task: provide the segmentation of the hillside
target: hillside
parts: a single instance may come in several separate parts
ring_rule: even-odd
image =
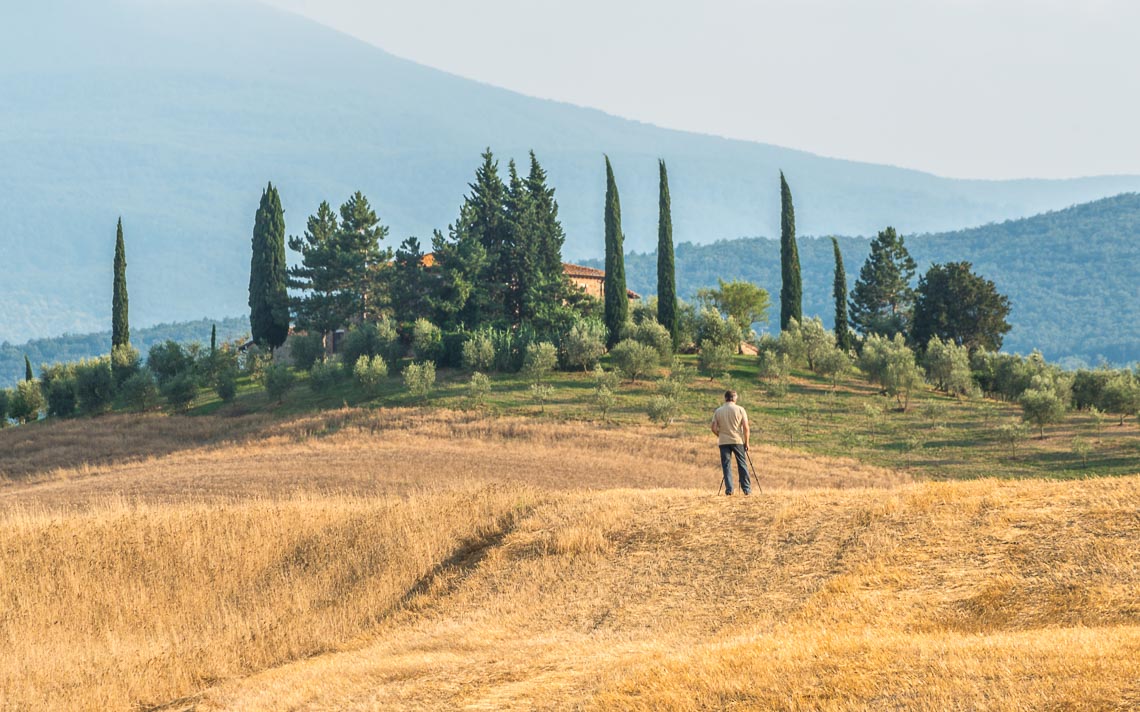
[[[1140,194],[1131,193],[1032,217],[950,233],[906,235],[906,244],[922,272],[933,262],[972,261],[975,271],[994,281],[999,291],[1012,299],[1010,319],[1013,328],[1004,341],[1004,351],[1027,353],[1038,347],[1050,361],[1071,357],[1094,366],[1101,358],[1124,364],[1140,360],[1140,305],[1134,297],[1140,262]],[[716,284],[717,278],[750,280],[766,288],[776,301],[777,317],[780,283],[778,239],[752,238],[718,242],[711,245],[679,244],[676,249],[677,284],[682,297],[692,298],[698,288]],[[798,242],[804,289],[804,314],[820,316],[829,329],[834,315],[832,288],[834,260],[829,238],[801,237]],[[656,252],[626,255],[628,286],[643,295],[656,293]],[[849,287],[853,286],[869,250],[869,238],[841,237],[840,241]]]
[[[1059,181],[962,181],[889,167],[835,160],[772,146],[671,131],[556,102],[537,100],[419,66],[305,20],[244,0],[110,0],[96,4],[72,0],[45,0],[0,6],[0,166],[0,212],[6,216],[0,239],[6,282],[0,298],[0,340],[14,341],[107,329],[115,219],[124,216],[133,320],[137,326],[244,312],[248,276],[250,231],[260,191],[269,179],[281,187],[289,233],[299,233],[322,198],[337,204],[358,188],[370,197],[396,242],[409,234],[425,239],[454,219],[482,149],[490,144],[504,161],[535,148],[558,192],[571,260],[600,255],[604,151],[614,162],[621,191],[627,246],[635,250],[652,249],[656,235],[657,157],[669,161],[676,238],[699,243],[777,230],[779,218],[777,170],[783,169],[795,189],[803,234],[868,234],[889,222],[908,232],[952,229],[1030,214],[1140,188],[1140,176],[1106,177]]]
[[[1136,659],[1140,651],[1139,478],[916,483],[896,472],[770,447],[757,452],[763,492],[748,499],[715,497],[707,437],[676,436],[668,431],[474,417],[467,414],[341,411],[272,423],[246,423],[247,433],[200,440],[208,428],[225,429],[234,418],[108,418],[57,425],[46,436],[73,430],[91,453],[111,456],[99,466],[61,469],[58,447],[23,477],[0,485],[0,596],[15,614],[0,618],[0,699],[13,709],[341,710],[388,709],[867,709],[1128,709],[1140,704]],[[181,449],[138,457],[114,453],[125,435],[159,444],[181,438]]]

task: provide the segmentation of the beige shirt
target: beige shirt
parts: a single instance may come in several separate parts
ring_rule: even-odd
[[[732,402],[727,402],[714,411],[713,422],[717,428],[719,445],[745,444],[744,429],[748,422],[747,413],[742,407]]]

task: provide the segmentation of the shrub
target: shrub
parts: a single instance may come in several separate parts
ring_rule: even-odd
[[[829,380],[833,390],[837,387],[840,377],[850,368],[851,360],[848,355],[836,347],[832,347],[816,356],[815,365],[815,371]]]
[[[323,335],[318,333],[300,335],[294,335],[288,340],[292,362],[295,367],[302,370],[310,370],[316,362],[323,361],[326,354]]]
[[[399,359],[402,354],[402,349],[396,329],[389,319],[382,319],[376,323],[366,323],[352,329],[346,335],[341,353],[345,368],[350,371],[360,357],[380,355],[384,357],[385,361],[391,363]]]
[[[1010,447],[1011,453],[1016,454],[1017,448],[1027,437],[1028,433],[1025,424],[1015,421],[1003,424],[997,427],[996,432],[998,439]]]
[[[442,332],[441,350],[438,365],[442,367],[457,368],[463,366],[463,348],[470,335],[466,330]]]
[[[540,407],[540,412],[544,412],[545,402],[549,399],[553,392],[553,388],[548,385],[537,382],[530,386],[531,397]]]
[[[375,396],[388,374],[388,367],[382,356],[376,355],[371,357],[363,356],[357,360],[353,370],[353,376],[359,386],[368,394]]]
[[[472,371],[488,371],[495,363],[495,347],[489,334],[483,330],[473,334],[462,346],[462,361],[465,368]]]
[[[730,346],[734,353],[739,349],[739,345],[743,338],[743,328],[731,317],[724,317],[715,309],[706,306],[697,318],[696,327],[697,345],[702,349],[708,344],[725,345]]]
[[[430,361],[421,363],[412,363],[405,367],[403,374],[404,384],[410,395],[417,398],[426,398],[434,388],[436,377],[436,370],[434,364]]]
[[[619,384],[619,375],[614,371],[606,371],[600,364],[596,364],[593,370],[592,376],[594,381],[595,387],[605,387],[611,390],[615,390]]]
[[[651,421],[660,424],[665,427],[671,424],[675,418],[679,409],[677,401],[667,396],[661,395],[655,395],[650,398],[647,404],[647,413]]]
[[[279,403],[283,401],[285,396],[295,383],[295,377],[292,371],[284,365],[276,364],[265,370],[262,382],[270,399]]]
[[[428,320],[420,317],[414,323],[412,331],[412,343],[416,358],[423,360],[439,361],[442,356],[442,334],[440,328]]]
[[[19,382],[11,393],[8,404],[8,415],[20,423],[25,423],[37,420],[44,405],[43,396],[39,384],[35,381],[24,381]]]
[[[226,403],[232,402],[236,397],[238,388],[237,381],[237,370],[227,368],[219,371],[215,374],[214,381],[214,389],[219,398]]]
[[[569,366],[582,368],[585,372],[594,367],[605,353],[605,327],[602,321],[594,319],[580,321],[573,326],[564,338],[562,343],[565,361]]]
[[[139,351],[129,344],[123,344],[112,349],[110,363],[111,371],[115,388],[120,387],[124,382],[138,371],[141,364]]]
[[[540,342],[528,345],[524,359],[522,373],[526,379],[536,384],[541,383],[553,370],[557,364],[557,350],[551,342]]]
[[[74,414],[77,406],[78,399],[76,391],[76,384],[74,375],[66,374],[53,378],[47,382],[46,395],[46,409],[49,416],[62,417],[67,417]]]
[[[178,376],[192,371],[193,361],[180,344],[172,340],[168,340],[162,343],[153,345],[148,352],[147,366],[156,377],[161,385]]]
[[[86,414],[94,414],[104,412],[110,408],[115,395],[115,386],[111,368],[111,361],[108,357],[79,362],[75,368],[75,386],[79,409]]]
[[[148,369],[141,369],[125,380],[120,389],[121,396],[126,404],[131,408],[138,411],[146,411],[158,407],[160,399],[159,388],[154,376]]]
[[[335,362],[325,361],[321,361],[314,364],[310,370],[310,387],[314,392],[323,394],[329,392],[335,384],[338,378],[340,370]]]
[[[633,339],[654,349],[662,360],[669,359],[673,352],[672,338],[668,330],[653,318],[647,318],[631,329],[631,335]]]
[[[603,384],[599,384],[594,388],[593,401],[602,416],[603,420],[607,419],[609,411],[613,408],[616,403],[616,397],[611,388]]]
[[[468,400],[471,407],[481,409],[486,406],[486,401],[491,389],[491,382],[489,377],[481,372],[475,371],[471,375],[467,390]]]
[[[160,389],[170,407],[176,411],[184,411],[188,409],[196,396],[198,391],[198,382],[191,373],[181,373],[164,382]]]
[[[725,372],[731,365],[732,359],[738,347],[728,343],[703,342],[698,358],[699,369],[709,376],[710,380],[719,374]]]
[[[637,381],[639,377],[643,377],[659,366],[659,353],[651,347],[631,339],[626,339],[615,345],[611,352],[611,357],[616,369],[627,379],[631,381]]]

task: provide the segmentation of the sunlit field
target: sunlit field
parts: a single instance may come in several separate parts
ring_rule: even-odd
[[[4,458],[14,476],[0,490],[0,705],[5,709],[723,709],[1132,709],[1140,699],[1140,477],[1077,481],[916,482],[904,472],[765,445],[753,449],[761,492],[749,498],[717,496],[718,474],[707,436],[678,429],[403,409],[346,409],[295,418],[114,416],[27,429],[36,439]]]

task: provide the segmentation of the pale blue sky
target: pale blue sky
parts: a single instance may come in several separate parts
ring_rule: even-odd
[[[1112,173],[1140,174],[1140,41],[1140,1],[1128,0],[424,0],[401,2],[356,0],[264,0],[273,5],[298,12],[415,61],[534,96],[557,99],[664,126],[773,143],[825,155],[916,168],[947,176],[988,178],[1059,177]]]

